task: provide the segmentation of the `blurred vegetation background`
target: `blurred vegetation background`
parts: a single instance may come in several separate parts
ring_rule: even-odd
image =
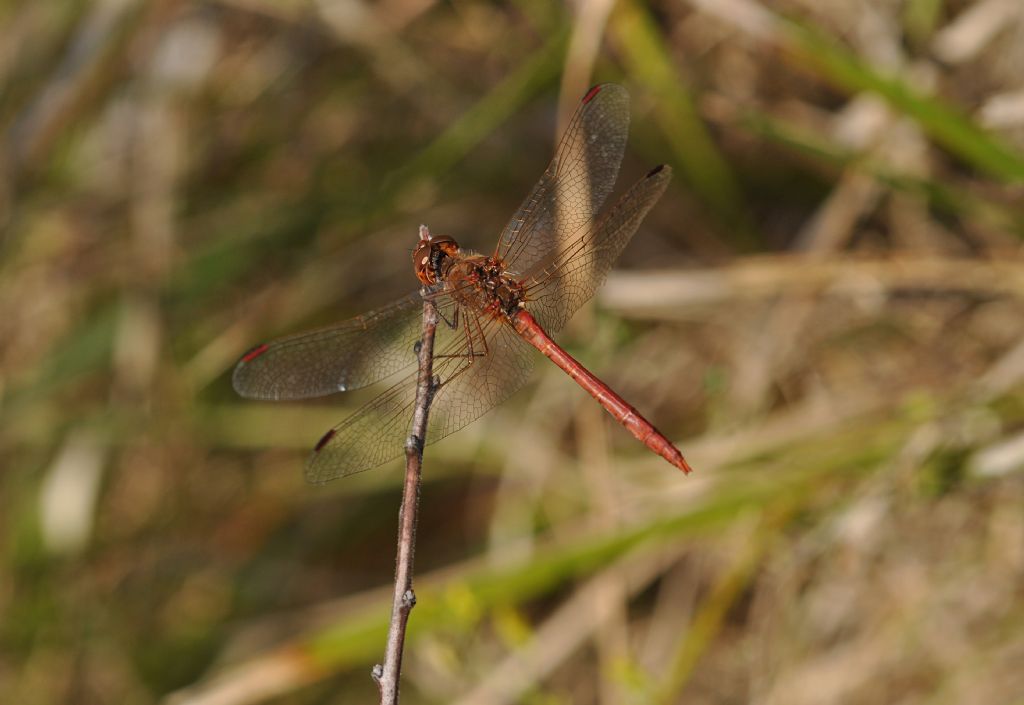
[[[459,0],[78,0],[0,5],[0,698],[9,703],[368,703],[378,696],[368,670],[383,654],[401,479],[400,463],[317,489],[303,485],[302,464],[311,444],[367,396],[285,405],[242,402],[230,390],[230,367],[255,341],[352,316],[416,288],[408,256],[420,222],[485,252],[549,160],[559,125],[591,82],[620,81],[633,96],[631,137],[619,189],[662,160],[678,174],[605,287],[560,339],[678,443],[698,472],[684,478],[624,433],[553,365],[540,363],[530,386],[484,419],[427,450],[417,566],[419,606],[413,611],[402,692],[406,703],[1024,703],[1024,262],[1019,251],[1024,225],[1024,6],[1017,0],[732,0],[551,2]]]

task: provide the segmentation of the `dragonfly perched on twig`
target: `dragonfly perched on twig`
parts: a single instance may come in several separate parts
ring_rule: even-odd
[[[547,169],[503,231],[491,256],[463,250],[450,236],[434,236],[423,226],[412,261],[423,290],[346,322],[255,346],[241,358],[233,374],[234,389],[245,398],[291,400],[321,396],[367,386],[415,364],[414,344],[418,341],[423,297],[431,297],[443,322],[438,326],[434,360],[436,389],[432,402],[426,441],[434,442],[472,422],[519,389],[530,376],[536,348],[572,377],[641,442],[686,473],[691,470],[680,451],[636,410],[554,342],[548,333],[560,330],[579,307],[590,299],[639,225],[667,187],[672,169],[662,164],[649,172],[606,212],[599,213],[616,180],[625,147],[629,121],[629,96],[623,87],[607,83],[589,89],[574,114]],[[415,398],[415,370],[327,432],[316,445],[307,466],[306,478],[317,484],[375,467],[402,454]]]

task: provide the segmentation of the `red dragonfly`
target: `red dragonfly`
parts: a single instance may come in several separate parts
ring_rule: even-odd
[[[450,236],[432,236],[424,226],[412,260],[423,290],[346,322],[255,346],[241,358],[233,374],[234,389],[244,397],[269,400],[291,400],[321,396],[363,387],[416,364],[414,348],[421,334],[422,297],[431,297],[441,315],[435,339],[434,375],[438,385],[431,405],[426,442],[434,442],[471,423],[520,388],[530,376],[535,347],[573,378],[641,442],[687,474],[691,469],[679,450],[635,409],[555,343],[547,333],[560,330],[576,310],[591,297],[648,212],[665,190],[672,170],[664,165],[654,168],[605,213],[597,215],[615,182],[624,151],[629,123],[628,93],[620,85],[602,84],[587,91],[560,142],[552,162],[503,231],[491,257],[463,250]],[[412,416],[417,374],[415,370],[326,433],[316,445],[305,471],[308,481],[320,483],[373,468],[402,454]]]

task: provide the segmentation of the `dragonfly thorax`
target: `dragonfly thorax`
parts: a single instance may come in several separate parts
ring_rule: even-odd
[[[461,305],[470,309],[495,315],[512,315],[522,304],[524,300],[523,286],[507,272],[504,265],[498,258],[462,252],[462,256],[449,260],[443,270],[443,279],[446,291]]]
[[[413,253],[414,266],[418,279],[427,286],[443,283],[446,291],[461,305],[480,312],[511,315],[523,304],[524,294],[522,285],[507,272],[503,262],[498,257],[487,257],[460,248],[455,240],[448,236],[429,236],[420,241]]]

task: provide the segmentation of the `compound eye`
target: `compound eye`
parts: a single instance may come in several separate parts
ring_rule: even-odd
[[[423,284],[430,285],[434,283],[434,279],[431,264],[432,247],[429,244],[425,243],[416,247],[412,255],[415,273],[417,277]]]

